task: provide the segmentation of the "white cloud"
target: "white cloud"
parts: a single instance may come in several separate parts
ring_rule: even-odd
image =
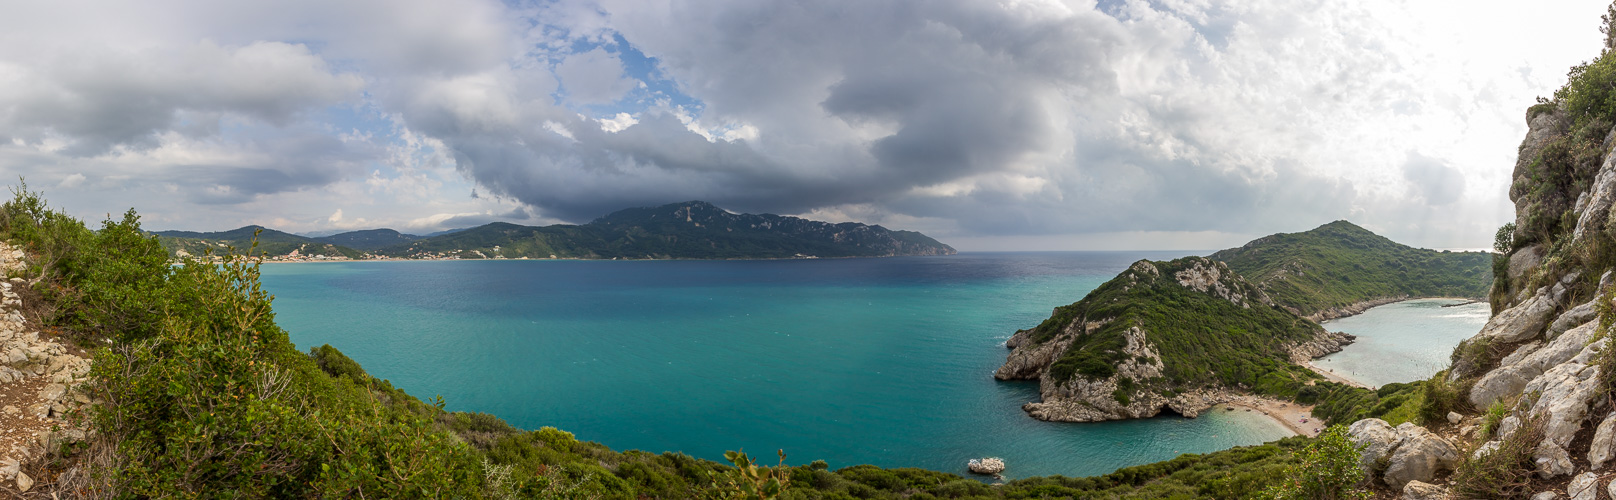
[[[603,104],[615,102],[635,87],[637,82],[625,76],[622,64],[618,57],[598,47],[589,51],[570,55],[557,65],[555,69],[570,99],[581,104]]]

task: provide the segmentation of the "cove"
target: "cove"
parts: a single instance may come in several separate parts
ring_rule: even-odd
[[[1374,307],[1361,314],[1324,322],[1323,326],[1329,330],[1349,333],[1358,336],[1357,341],[1340,351],[1314,361],[1315,366],[1372,387],[1427,379],[1449,365],[1451,352],[1460,342],[1475,335],[1490,317],[1489,305],[1485,302],[1462,304],[1468,301],[1453,299],[1415,299]]]
[[[766,457],[783,448],[792,464],[824,459],[834,468],[866,463],[886,467],[916,467],[964,474],[968,457],[1005,457],[1008,477],[1097,475],[1127,466],[1269,441],[1289,434],[1275,422],[1250,412],[1209,412],[1198,420],[1171,416],[1145,420],[1087,424],[1044,423],[1025,416],[1019,405],[1038,399],[1036,384],[995,382],[990,375],[1008,354],[1002,343],[1014,330],[1037,325],[1056,306],[1072,303],[1136,260],[1178,258],[1177,252],[1062,252],[1058,253],[969,253],[952,256],[867,259],[754,261],[413,261],[265,265],[262,283],[275,297],[276,318],[302,349],[329,343],[361,363],[367,371],[425,400],[441,394],[451,410],[491,413],[527,430],[550,425],[619,450],[674,451],[720,461],[725,450],[741,449]]]

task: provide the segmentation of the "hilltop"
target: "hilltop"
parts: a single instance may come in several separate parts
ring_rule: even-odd
[[[1039,380],[1041,400],[1023,406],[1030,415],[1038,419],[1079,422],[1150,417],[1168,409],[1189,416],[1243,392],[1287,399],[1347,398],[1336,413],[1343,419],[1379,401],[1375,392],[1342,390],[1299,364],[1339,350],[1354,339],[1348,335],[1327,332],[1315,322],[1321,313],[1336,315],[1367,302],[1431,295],[1481,297],[1491,277],[1486,253],[1439,252],[1406,247],[1342,220],[1300,233],[1271,235],[1208,257],[1189,257],[1165,262],[1139,261],[1077,302],[1054,309],[1052,316],[1033,328],[1016,332],[1006,344],[1013,351],[994,376],[1002,380]]]
[[[375,229],[311,238],[254,226],[222,232],[159,231],[164,247],[177,257],[179,250],[194,256],[209,248],[217,253],[231,246],[241,250],[250,245],[254,232],[261,230],[257,253],[271,258],[285,258],[294,255],[319,258],[514,259],[576,258],[581,259],[757,259],[875,257],[955,254],[954,249],[918,232],[897,230],[854,222],[830,223],[770,214],[736,214],[700,200],[661,206],[620,210],[583,225],[526,226],[501,222],[425,237],[406,234],[390,229]]]
[[[1360,312],[1364,306],[1409,297],[1486,297],[1490,279],[1492,254],[1485,252],[1441,252],[1402,245],[1347,221],[1335,221],[1306,232],[1276,234],[1257,239],[1240,247],[1219,251],[1208,257],[1227,263],[1231,269],[1254,282],[1278,303],[1295,313],[1317,321]]]

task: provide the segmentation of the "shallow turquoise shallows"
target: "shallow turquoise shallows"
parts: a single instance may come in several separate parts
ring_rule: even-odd
[[[1139,258],[1176,258],[1173,254],[1133,253],[977,253],[943,257],[768,261],[519,261],[375,262],[265,265],[263,278],[282,325],[302,348],[330,343],[362,364],[371,373],[425,399],[442,394],[451,410],[488,412],[525,429],[554,426],[619,450],[676,451],[720,461],[724,451],[743,448],[768,460],[782,447],[792,464],[824,459],[836,468],[867,463],[887,467],[919,467],[963,474],[967,458],[999,455],[1007,460],[1010,477],[1102,474],[1120,467],[1269,441],[1288,434],[1274,422],[1249,412],[1216,412],[1195,420],[1175,417],[1093,424],[1046,423],[1029,418],[1018,407],[1038,398],[1036,382],[997,383],[990,375],[1005,359],[1004,340],[1017,329],[1035,326],[1057,306],[1073,302]]]
[[[1375,307],[1362,314],[1325,322],[1323,326],[1332,331],[1340,331],[1357,335],[1357,341],[1343,350],[1315,361],[1314,365],[1375,388],[1390,383],[1405,383],[1429,378],[1449,365],[1451,352],[1460,342],[1478,333],[1490,316],[1489,305],[1485,302],[1465,304],[1463,300],[1445,299],[1417,299]]]

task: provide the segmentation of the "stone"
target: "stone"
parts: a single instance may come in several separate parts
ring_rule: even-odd
[[[1360,456],[1360,467],[1365,473],[1366,477],[1373,473],[1375,463],[1382,458],[1388,456],[1401,441],[1396,430],[1383,420],[1376,418],[1358,420],[1348,427],[1348,436],[1355,446],[1361,447]]]
[[[1601,470],[1605,463],[1616,457],[1616,411],[1606,416],[1596,429],[1594,437],[1590,445],[1590,450],[1587,456],[1591,470]]]
[[[21,410],[17,407],[13,405],[7,405],[0,409],[0,410],[7,414],[11,415],[15,415],[21,413]]]
[[[968,470],[973,473],[980,474],[999,474],[1005,470],[1005,464],[1002,459],[994,457],[979,459],[973,459],[968,462]]]
[[[1420,481],[1411,481],[1404,486],[1402,493],[1402,500],[1445,500],[1448,496],[1448,490],[1444,487]]]
[[[1459,429],[1459,435],[1466,437],[1471,437],[1478,427],[1475,425],[1465,425]]]
[[[1572,439],[1585,423],[1590,404],[1601,392],[1599,377],[1600,368],[1579,363],[1573,360],[1554,367],[1528,384],[1523,390],[1523,394],[1539,394],[1537,400],[1530,410],[1530,415],[1543,417],[1544,436],[1561,447],[1569,446]]]
[[[1462,420],[1463,416],[1459,413],[1450,411],[1447,415],[1447,419],[1450,424],[1458,424]]]
[[[13,479],[20,470],[20,461],[14,458],[8,458],[0,461],[0,475],[7,479]]]
[[[1493,402],[1521,394],[1528,383],[1550,369],[1574,358],[1587,351],[1595,351],[1589,343],[1597,333],[1597,323],[1588,323],[1572,329],[1543,346],[1517,358],[1513,354],[1505,359],[1512,363],[1501,363],[1499,367],[1483,375],[1472,387],[1469,397],[1470,403],[1479,409],[1487,409]]]
[[[19,471],[16,478],[17,489],[22,492],[27,492],[33,486],[34,482],[26,473]]]
[[[1573,328],[1586,324],[1594,319],[1597,314],[1595,307],[1597,299],[1581,304],[1563,313],[1551,323],[1546,332],[1546,338],[1552,339]]]
[[[1556,500],[1561,498],[1561,496],[1558,492],[1554,491],[1546,491],[1535,494],[1531,498],[1531,500]]]
[[[1543,246],[1539,244],[1520,248],[1510,255],[1507,270],[1510,283],[1526,283],[1526,279],[1540,266],[1544,252]]]
[[[1523,303],[1500,312],[1488,321],[1477,336],[1491,339],[1495,342],[1515,343],[1532,339],[1541,333],[1558,304],[1551,295],[1549,287],[1544,287]]]
[[[1534,454],[1534,462],[1540,477],[1547,479],[1570,474],[1574,472],[1574,465],[1565,449],[1546,437],[1540,444]]]
[[[1567,493],[1572,500],[1596,500],[1598,496],[1598,474],[1590,472],[1584,472],[1571,480],[1567,487]]]
[[[65,393],[67,388],[63,384],[53,383],[54,384],[49,384],[42,388],[38,395],[39,398],[44,401],[55,401],[60,400]]]
[[[1396,490],[1401,490],[1409,481],[1431,481],[1440,472],[1453,469],[1459,458],[1459,451],[1453,444],[1424,428],[1410,423],[1404,423],[1396,429],[1401,439],[1389,458],[1387,467],[1383,475],[1384,483]]]

